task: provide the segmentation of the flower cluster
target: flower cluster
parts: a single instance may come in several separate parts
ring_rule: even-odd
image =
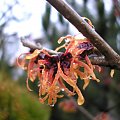
[[[47,102],[49,105],[53,105],[56,103],[57,99],[63,97],[63,90],[69,96],[74,96],[77,92],[78,97],[77,101],[80,106],[84,103],[84,98],[80,90],[77,85],[77,80],[79,76],[81,80],[84,80],[83,90],[84,89],[89,85],[90,80],[95,80],[99,83],[99,79],[97,79],[94,73],[94,71],[95,67],[92,65],[90,60],[88,56],[94,49],[94,47],[88,39],[82,36],[81,38],[80,34],[73,36],[67,35],[69,36],[61,37],[58,41],[60,44],[63,40],[67,41],[63,45],[57,48],[56,51],[57,51],[64,47],[65,48],[65,52],[57,54],[58,55],[52,55],[48,52],[50,51],[42,50],[44,49],[40,50],[37,49],[29,53],[27,53],[23,54],[18,57],[18,65],[25,70],[27,70],[27,86],[30,91],[31,91],[28,84],[28,80],[32,81],[33,83],[38,77],[39,83],[38,85],[39,89],[39,99],[41,103]],[[66,87],[66,83],[67,84],[72,87],[72,90]]]
[[[32,91],[31,90],[28,85],[28,80],[30,80],[34,82],[38,76],[39,82],[39,86],[38,84],[39,90],[39,99],[41,103],[43,103],[47,100],[49,105],[53,105],[56,103],[57,99],[63,97],[62,93],[61,95],[61,91],[67,92],[66,93],[70,96],[75,95],[76,92],[78,96],[78,104],[81,105],[84,103],[84,98],[80,90],[77,85],[77,80],[79,76],[84,82],[83,89],[85,89],[89,83],[91,79],[95,80],[99,82],[94,73],[94,67],[91,63],[87,55],[87,52],[95,48],[93,46],[87,38],[82,39],[78,37],[80,36],[78,35],[74,36],[68,36],[60,38],[58,42],[60,43],[63,39],[67,40],[67,44],[66,42],[65,45],[61,45],[65,47],[65,52],[57,55],[52,55],[47,52],[49,51],[43,50],[39,50],[37,49],[32,52],[23,54],[18,58],[18,65],[24,69],[27,70],[27,86],[30,91]],[[71,91],[66,87],[65,83],[66,83],[71,86],[74,89]],[[83,68],[83,70],[80,69]]]

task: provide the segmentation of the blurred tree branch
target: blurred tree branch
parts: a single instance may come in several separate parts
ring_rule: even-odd
[[[29,18],[31,14],[26,12],[25,10],[23,13],[23,15],[20,19],[16,14],[15,15],[13,11],[16,11],[13,9],[17,6],[18,7],[19,5],[22,9],[23,8],[22,3],[21,4],[19,0],[14,0],[11,2],[3,1],[5,6],[3,7],[6,9],[1,8],[0,13],[1,11],[0,18],[0,50],[1,54],[0,61],[2,64],[5,60],[6,53],[8,53],[7,49],[6,51],[8,45],[6,45],[10,42],[8,42],[9,38],[13,36],[15,37],[14,34],[16,34],[16,33],[9,35],[6,33],[4,31],[8,24],[12,21],[20,22]],[[17,42],[15,41],[14,40],[13,38],[13,41],[14,42]]]
[[[11,4],[5,3],[7,9],[3,11],[1,11],[1,17],[0,17],[0,21],[2,21],[3,20],[4,22],[2,24],[5,24],[8,23],[10,20],[14,20],[19,22],[23,20],[28,19],[31,15],[30,13],[27,13],[26,14],[25,13],[23,14],[23,18],[19,18],[17,17],[13,14],[13,10],[15,6],[19,5],[18,6],[21,6],[22,9],[22,6],[21,3],[18,0],[14,0],[13,4],[11,3]],[[10,13],[10,15],[7,14]],[[0,24],[1,24],[1,23]]]

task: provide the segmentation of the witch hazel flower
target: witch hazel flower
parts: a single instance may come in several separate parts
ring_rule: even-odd
[[[58,98],[62,98],[64,96],[63,92],[65,92],[68,96],[72,96],[76,94],[78,95],[77,101],[78,105],[82,105],[85,101],[80,89],[77,85],[78,78],[79,76],[81,80],[84,80],[83,90],[84,89],[89,85],[90,80],[94,80],[98,82],[99,82],[99,79],[97,79],[95,73],[94,75],[94,71],[95,67],[91,64],[90,58],[89,60],[88,54],[91,54],[91,51],[93,51],[94,47],[91,42],[87,38],[83,37],[81,37],[79,33],[78,35],[73,36],[69,35],[64,37],[61,37],[58,41],[59,45],[63,40],[67,41],[63,45],[57,48],[56,51],[57,51],[64,47],[65,51],[61,53],[59,53],[55,55],[50,55],[49,51],[43,50],[45,49],[39,50],[37,49],[32,52],[22,54],[18,57],[17,61],[19,66],[23,69],[27,71],[27,79],[26,81],[28,90],[32,91],[28,84],[29,80],[33,82],[37,79],[39,80],[39,85],[38,83],[39,91],[39,101],[42,103],[47,103],[47,104],[52,106],[56,103]],[[67,84],[72,87],[72,90],[68,89],[66,84]],[[83,68],[83,70],[80,69]]]
[[[77,85],[77,81],[78,77],[79,77],[84,80],[84,84],[83,89],[85,89],[89,83],[90,79],[93,79],[99,81],[96,77],[93,71],[94,68],[86,54],[85,59],[86,62],[85,62],[79,59],[81,59],[80,53],[82,56],[83,51],[83,47],[82,50],[82,52],[79,52],[80,48],[79,49],[80,44],[78,47],[73,46],[77,49],[72,50],[73,48],[68,45],[66,48],[66,51],[57,55],[50,55],[47,51],[43,50],[37,50],[39,49],[33,50],[35,51],[31,53],[27,53],[20,55],[20,57],[18,59],[18,65],[22,68],[27,71],[27,86],[30,91],[32,91],[30,88],[28,84],[28,80],[29,80],[33,82],[38,78],[39,80],[39,85],[38,83],[39,91],[39,99],[41,103],[45,103],[43,102],[47,101],[49,105],[53,105],[57,102],[57,98],[62,98],[64,95],[61,94],[61,90],[62,91],[66,92],[68,96],[72,96],[75,95],[76,92],[78,96],[78,104],[81,105],[84,103],[84,98],[80,90]],[[65,83],[66,83],[72,87],[74,89],[71,91],[66,87]],[[84,68],[84,71],[80,71],[81,66],[82,67]],[[69,51],[67,48],[67,47],[69,47]]]
[[[21,61],[19,56],[18,61],[18,63],[20,67],[27,70],[28,75],[27,78],[27,86],[30,91],[31,91],[28,84],[28,80],[31,80],[33,83],[38,76],[39,82],[39,86],[38,84],[39,90],[39,99],[41,103],[43,103],[47,100],[48,100],[48,104],[51,105],[55,104],[57,100],[57,98],[60,98],[64,96],[60,94],[57,94],[61,92],[59,91],[64,91],[70,96],[75,94],[75,90],[78,95],[78,100],[80,105],[81,104],[84,102],[84,99],[81,92],[76,84],[77,80],[77,76],[74,75],[74,73],[69,74],[70,72],[70,67],[72,59],[72,57],[71,53],[65,53],[58,55],[53,56],[51,55],[47,52],[43,50],[36,50],[32,53],[29,53],[25,54]],[[65,86],[64,82],[65,82],[70,85],[73,89],[73,91],[71,91]],[[67,71],[64,71],[65,70]]]

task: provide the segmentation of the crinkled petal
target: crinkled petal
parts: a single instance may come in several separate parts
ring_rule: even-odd
[[[65,75],[60,67],[60,63],[58,63],[58,69],[59,73],[64,80],[72,87],[73,87],[73,88],[76,92],[78,95],[78,101],[77,99],[78,105],[82,105],[84,102],[84,98],[80,90],[77,86],[72,79]]]
[[[26,55],[25,59],[26,58],[27,59],[31,59],[37,56],[38,56],[38,55],[40,52],[41,51],[37,49],[31,54]]]
[[[26,64],[26,60],[25,56],[29,54],[31,53],[24,53],[20,55],[17,59],[17,65],[23,69],[26,70],[27,68]],[[22,59],[21,60],[21,56],[24,56]]]

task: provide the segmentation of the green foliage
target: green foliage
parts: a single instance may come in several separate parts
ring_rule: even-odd
[[[45,13],[42,18],[42,22],[44,30],[47,32],[50,22],[50,19],[51,7],[49,4],[46,4],[46,9]]]
[[[0,81],[0,120],[41,120],[48,120],[50,113],[50,111],[48,107],[44,105],[41,105],[36,97],[30,93],[22,87],[21,87],[15,83],[11,80],[7,81]]]
[[[101,17],[105,15],[105,12],[103,0],[98,0],[97,4],[97,8],[99,16]]]
[[[64,20],[62,15],[59,13],[58,14],[59,20],[61,24],[64,24]]]
[[[58,14],[57,18],[58,16],[58,22],[61,24],[58,24],[56,20],[56,22],[51,21],[50,17],[51,13],[51,6],[48,4],[46,4],[46,9],[44,15],[42,17],[42,24],[45,34],[46,39],[51,43],[52,47],[52,49],[56,49],[58,47],[58,43],[57,40],[62,36],[68,34],[68,22],[66,22],[63,16],[59,13],[56,14]],[[61,25],[61,27],[58,26]],[[63,29],[60,28],[64,27],[63,28]],[[71,2],[73,3],[72,0]],[[54,19],[53,17],[52,19]]]

